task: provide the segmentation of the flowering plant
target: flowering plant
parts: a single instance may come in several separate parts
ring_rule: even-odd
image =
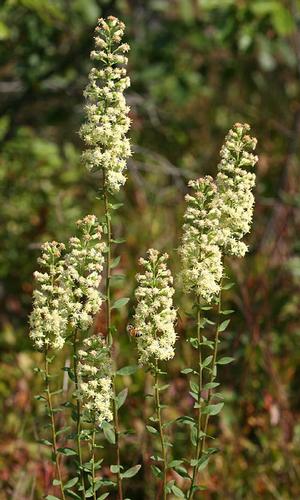
[[[124,499],[124,481],[133,477],[141,470],[141,464],[134,463],[127,469],[122,465],[124,437],[128,432],[120,421],[119,410],[126,401],[128,388],[118,391],[117,376],[131,376],[137,369],[136,364],[118,368],[118,330],[112,312],[128,304],[129,298],[121,296],[115,300],[111,284],[119,257],[115,257],[114,212],[121,206],[111,200],[125,182],[126,159],[132,154],[127,134],[130,123],[124,92],[129,85],[126,69],[128,45],[122,42],[125,26],[117,18],[99,19],[96,30],[95,48],[90,55],[96,66],[91,69],[86,90],[86,122],[82,125],[80,133],[86,147],[82,158],[88,170],[101,174],[100,204],[103,215],[101,222],[92,214],[77,222],[77,235],[70,238],[68,243],[44,243],[39,261],[42,270],[35,273],[37,286],[33,294],[33,309],[30,319],[30,336],[36,348],[44,354],[44,368],[37,368],[45,383],[45,390],[38,398],[45,403],[50,421],[51,438],[42,440],[45,445],[51,447],[56,469],[53,492],[63,500],[67,498],[103,500],[111,494],[119,500]],[[196,333],[188,336],[187,341],[194,351],[193,365],[181,369],[187,377],[194,404],[190,413],[171,420],[166,419],[167,404],[162,404],[162,392],[168,388],[168,384],[161,385],[162,377],[168,376],[168,363],[175,357],[175,343],[184,341],[177,333],[177,308],[174,304],[175,285],[168,264],[168,255],[151,248],[145,258],[139,259],[142,270],[137,276],[133,322],[126,329],[136,340],[138,364],[151,377],[153,410],[146,427],[150,434],[154,453],[151,457],[154,486],[157,498],[191,498],[204,488],[200,483],[200,474],[218,448],[206,446],[210,438],[208,431],[210,417],[218,415],[224,405],[222,394],[213,391],[218,387],[218,367],[233,362],[233,357],[219,356],[219,343],[230,321],[227,317],[233,312],[222,308],[222,294],[231,285],[226,282],[224,256],[244,256],[248,248],[242,239],[250,231],[253,213],[255,175],[251,170],[258,159],[253,153],[257,140],[249,136],[249,125],[237,123],[229,132],[221,151],[221,160],[215,180],[208,176],[189,182],[190,193],[186,195],[186,208],[179,252],[181,265],[178,282],[193,301],[192,312],[187,314],[194,319]],[[60,399],[61,390],[53,390],[54,362],[57,353],[63,351],[73,361],[62,368],[70,378],[72,391]],[[186,449],[186,456],[178,458],[172,450],[174,442],[170,429],[183,425],[189,427],[192,450]],[[107,468],[105,451],[113,445],[115,461]],[[100,332],[95,320],[100,310],[104,321]],[[71,477],[66,477],[64,466],[68,464]],[[48,493],[47,500],[60,498]],[[178,483],[177,477],[184,478],[184,485]],[[64,411],[63,419],[56,418]]]

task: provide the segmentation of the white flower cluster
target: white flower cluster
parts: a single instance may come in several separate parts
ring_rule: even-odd
[[[220,227],[220,243],[224,250],[225,254],[238,256],[240,257],[244,256],[247,250],[247,245],[240,240],[250,231],[253,213],[254,199],[252,191],[255,184],[255,174],[246,170],[253,168],[258,161],[258,157],[251,152],[256,148],[257,140],[249,135],[250,125],[237,123],[229,132],[225,140],[225,143],[221,150],[221,161],[218,167],[218,172],[216,181],[217,185],[218,195],[216,203],[220,208],[221,212]]]
[[[185,291],[194,293],[208,303],[219,293],[221,279],[223,270],[222,263],[222,254],[218,242],[218,223],[220,216],[220,211],[215,202],[217,190],[212,178],[208,176],[190,182],[189,185],[194,191],[192,195],[186,195],[187,207],[184,217],[184,221],[182,243],[179,251],[182,263],[182,268],[181,277]]]
[[[88,329],[91,325],[95,315],[101,306],[102,300],[99,289],[103,267],[105,244],[101,242],[101,228],[95,216],[90,215],[77,222],[80,234],[78,238],[74,237],[69,240],[69,246],[67,254],[64,244],[55,242],[43,244],[42,255],[38,262],[45,268],[46,273],[36,272],[35,276],[38,286],[34,292],[33,310],[30,317],[30,336],[37,348],[43,350],[50,348],[57,350],[63,347],[68,328],[75,328]]]
[[[130,81],[126,73],[127,58],[124,54],[129,51],[129,45],[121,42],[124,32],[125,25],[116,18],[111,16],[106,19],[99,19],[96,29],[95,44],[95,50],[91,52],[91,58],[101,63],[101,69],[93,67],[89,74],[89,82],[85,90],[84,95],[87,100],[85,108],[87,120],[80,130],[80,134],[88,149],[83,154],[83,160],[87,168],[92,171],[99,171],[103,172],[105,187],[111,192],[117,192],[126,180],[124,173],[126,166],[126,160],[131,154],[130,142],[126,135],[130,127],[129,108],[126,104],[124,92],[130,85]]]
[[[65,249],[64,244],[53,241],[45,243],[42,247],[42,254],[38,261],[45,272],[35,272],[34,276],[38,284],[38,288],[33,291],[33,310],[30,317],[30,337],[38,350],[52,348],[58,350],[62,348],[64,344],[67,325],[68,323],[68,312],[64,301],[65,291],[61,283],[63,273],[64,269],[63,264],[62,253]]]
[[[80,396],[82,400],[82,405],[91,421],[96,420],[97,424],[101,425],[103,421],[111,421],[113,417],[111,409],[111,404],[113,396],[111,370],[112,372],[110,351],[105,342],[99,335],[93,335],[83,341],[82,349],[78,351],[79,364],[78,362],[79,386]]]
[[[147,259],[140,259],[140,264],[145,268],[145,273],[137,275],[138,286],[136,290],[135,295],[137,302],[134,319],[134,325],[139,334],[137,341],[139,356],[139,362],[143,365],[158,360],[168,360],[174,357],[174,346],[176,339],[176,335],[174,325],[176,318],[176,311],[173,306],[173,302],[172,298],[174,293],[173,285],[173,279],[170,271],[167,267],[166,262],[168,258],[167,254],[160,255],[158,251],[150,248]]]
[[[83,219],[78,221],[77,225],[79,229],[79,236],[70,238],[69,243],[69,251],[65,257],[65,273],[64,278],[65,282],[66,294],[65,298],[69,315],[69,319],[71,327],[86,330],[91,326],[95,315],[99,310],[102,303],[102,299],[99,291],[99,287],[101,280],[104,260],[103,253],[105,249],[105,243],[101,241],[102,229],[97,219],[94,215],[88,215]]]
[[[251,153],[256,147],[256,139],[247,135],[250,129],[249,125],[237,123],[229,132],[221,151],[221,161],[218,167],[216,182],[210,177],[205,177],[188,183],[195,193],[186,196],[187,206],[184,220],[182,244],[179,250],[182,262],[181,278],[186,292],[193,292],[205,302],[210,303],[215,299],[219,292],[221,279],[223,271],[222,260],[224,255],[244,256],[248,248],[241,240],[245,234],[250,231],[253,211],[254,199],[252,191],[255,184],[255,174],[246,170],[256,165],[257,157]]]

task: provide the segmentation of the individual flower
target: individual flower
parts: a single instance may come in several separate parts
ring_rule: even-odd
[[[69,319],[70,325],[74,328],[88,329],[91,325],[95,315],[100,309],[102,302],[102,298],[99,290],[102,274],[104,258],[103,253],[105,249],[105,243],[101,242],[102,229],[97,219],[94,215],[88,215],[84,219],[77,221],[79,232],[78,237],[72,237],[69,241],[69,250],[65,257],[64,288],[65,286],[65,299],[69,315]]]
[[[113,395],[112,386],[112,379],[111,372],[112,372],[110,351],[104,339],[97,335],[86,338],[83,342],[82,349],[78,351],[78,357],[79,391],[83,409],[85,410],[90,421],[95,421],[100,425],[105,421],[111,421],[113,417],[111,409],[111,404]]]
[[[241,257],[245,255],[247,248],[246,244],[240,240],[250,231],[253,213],[254,199],[252,191],[255,184],[255,174],[250,171],[255,165],[258,159],[252,152],[256,148],[257,140],[249,135],[250,127],[248,124],[242,124],[236,123],[233,128],[229,131],[224,144],[221,150],[221,161],[218,167],[218,172],[216,181],[218,193],[217,203],[221,212],[220,223],[220,244],[226,254],[233,255]]]
[[[167,360],[173,358],[175,353],[174,346],[176,339],[176,335],[174,326],[176,319],[176,311],[173,306],[173,302],[172,298],[174,293],[173,280],[171,273],[166,264],[168,257],[167,253],[162,255],[154,249],[148,250],[147,259],[140,259],[140,264],[144,267],[145,273],[137,275],[138,286],[135,293],[137,304],[134,317],[134,326],[139,333],[137,340],[140,364],[153,364],[154,361]]]
[[[184,216],[183,235],[181,244],[179,251],[181,257],[182,267],[181,276],[183,287],[186,292],[192,292],[205,302],[209,303],[218,295],[220,288],[220,282],[223,270],[221,249],[218,244],[219,236],[219,225],[220,211],[216,203],[217,190],[216,186],[211,177],[207,176],[206,177],[195,180],[189,182],[189,187],[193,190],[192,194],[186,195],[187,208]]]
[[[117,18],[111,16],[106,19],[99,19],[95,32],[95,49],[91,53],[91,59],[99,64],[92,68],[89,74],[89,82],[84,92],[87,103],[85,107],[86,117],[86,123],[80,128],[80,134],[87,148],[83,155],[83,160],[87,168],[93,172],[102,171],[105,188],[112,192],[117,192],[126,180],[124,172],[126,168],[126,160],[131,154],[130,142],[126,135],[130,127],[129,108],[126,104],[124,92],[130,85],[130,81],[126,73],[127,58],[125,55],[129,49],[128,43],[121,43],[125,27]]]
[[[63,264],[62,253],[65,249],[64,244],[53,241],[54,242],[46,242],[42,247],[42,254],[38,261],[45,272],[35,272],[34,275],[38,286],[33,293],[33,310],[30,316],[30,337],[37,349],[44,350],[51,348],[58,350],[63,347],[65,340],[68,318],[68,311],[65,304],[65,291],[61,283],[63,272]]]

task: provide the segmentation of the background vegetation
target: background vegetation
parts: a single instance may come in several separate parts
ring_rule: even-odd
[[[127,244],[121,246],[120,270],[126,270],[128,280],[122,294],[132,296],[137,257],[151,245],[169,250],[176,271],[177,252],[187,179],[216,171],[219,150],[225,133],[235,121],[248,121],[259,142],[259,158],[254,229],[249,240],[250,253],[243,261],[231,260],[226,262],[236,284],[226,297],[237,312],[224,342],[225,354],[236,356],[236,363],[222,369],[226,405],[219,421],[213,420],[222,452],[215,457],[203,479],[209,490],[203,495],[209,499],[294,499],[300,497],[300,323],[300,239],[299,147],[300,131],[300,3],[296,0],[71,0],[2,0],[0,10],[0,207],[0,303],[1,353],[0,366],[0,500],[40,499],[51,483],[53,470],[47,450],[35,441],[42,434],[43,408],[32,396],[39,391],[40,381],[32,369],[39,360],[29,341],[27,318],[31,308],[32,276],[41,242],[47,239],[66,239],[73,232],[75,219],[92,211],[101,215],[97,199],[97,179],[88,174],[80,162],[81,143],[77,132],[83,119],[83,89],[86,83],[93,32],[97,17],[114,14],[126,21],[128,39],[132,47],[130,58],[131,89],[128,94],[131,111],[134,155],[129,164],[128,182],[122,195],[124,206],[117,227],[118,234],[126,237]],[[151,450],[147,449],[142,417],[149,411],[143,401],[148,381],[141,371],[125,379],[130,389],[128,404],[121,409],[123,420],[134,428],[135,434],[127,438],[125,459],[130,464],[138,446],[145,471],[136,477],[128,494],[133,498],[152,498],[148,477]],[[191,327],[181,312],[177,358],[171,366],[171,384],[167,397],[176,403],[175,418],[193,404],[186,394],[186,379],[179,372],[182,359],[191,355],[183,339]],[[127,317],[118,318],[121,343],[119,366],[127,364],[134,348],[125,332]],[[185,445],[188,438],[183,428],[178,434],[174,455]],[[100,314],[97,327],[101,329],[102,319]]]

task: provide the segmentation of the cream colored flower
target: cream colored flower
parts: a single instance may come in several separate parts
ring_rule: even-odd
[[[258,158],[251,152],[256,148],[257,140],[249,136],[250,126],[246,124],[241,124],[237,123],[229,132],[225,140],[225,143],[221,150],[221,161],[218,167],[218,172],[216,181],[218,193],[216,202],[221,212],[219,238],[220,245],[226,254],[240,257],[244,256],[247,250],[247,246],[240,240],[250,231],[252,221],[254,201],[253,190],[255,183],[255,175],[251,170],[257,162]]]
[[[184,291],[194,293],[205,302],[209,303],[218,295],[220,288],[220,282],[223,270],[221,249],[218,244],[219,238],[219,227],[220,211],[216,203],[217,189],[211,177],[208,176],[194,181],[189,181],[189,186],[194,191],[186,196],[187,208],[184,217],[183,235],[181,245],[179,249],[182,265],[181,278],[183,285]]]
[[[151,364],[156,360],[168,360],[174,357],[175,352],[174,347],[176,336],[174,325],[176,318],[176,311],[173,306],[173,302],[172,298],[174,293],[172,276],[170,271],[167,267],[166,262],[168,258],[167,254],[160,255],[155,249],[150,249],[146,259],[140,259],[140,263],[145,269],[144,274],[137,274],[138,286],[135,293],[137,304],[134,319],[134,325],[136,329],[140,334],[137,340],[140,364]]]
[[[106,20],[100,18],[96,27],[95,50],[91,52],[91,59],[99,63],[92,68],[89,74],[89,82],[84,92],[87,103],[85,107],[86,115],[86,123],[80,128],[80,134],[87,148],[83,155],[83,160],[87,168],[94,172],[101,171],[104,177],[105,187],[111,192],[118,191],[126,181],[125,172],[127,159],[131,154],[130,142],[126,135],[130,127],[129,108],[126,104],[124,92],[130,85],[130,81],[126,74],[127,57],[123,54],[128,52],[129,48],[128,44],[121,44],[121,40],[124,34],[124,24],[114,17],[110,17]]]
[[[78,370],[80,381],[79,386],[79,390],[83,408],[92,422],[95,418],[98,425],[105,421],[111,421],[113,417],[111,409],[112,397],[113,397],[111,371],[112,371],[111,362],[111,358],[109,350],[104,340],[98,335],[94,335],[84,340],[82,348],[78,353],[79,361]]]

